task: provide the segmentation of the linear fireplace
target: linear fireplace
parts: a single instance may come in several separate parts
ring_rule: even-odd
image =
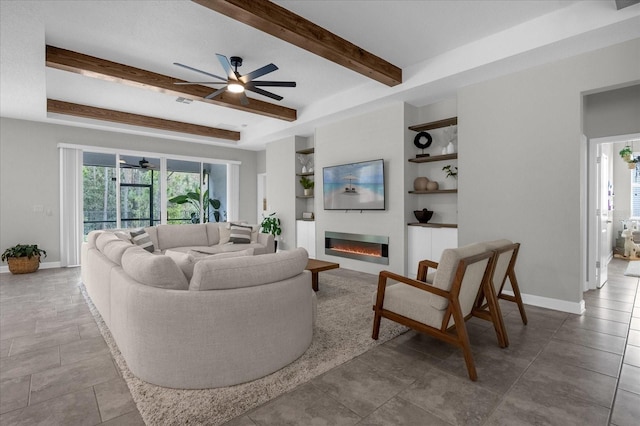
[[[389,264],[388,251],[389,238],[381,236],[358,234],[333,232],[325,231],[325,254],[387,265]]]

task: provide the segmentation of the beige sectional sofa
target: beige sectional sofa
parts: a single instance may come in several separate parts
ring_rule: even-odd
[[[305,270],[308,256],[304,249],[256,255],[245,249],[236,257],[220,254],[196,259],[190,281],[172,258],[157,251],[152,253],[107,231],[93,231],[82,248],[82,278],[88,294],[99,311],[133,374],[145,381],[164,387],[195,389],[228,386],[260,378],[289,364],[305,352],[312,340],[316,303],[309,272]],[[157,227],[154,244],[161,250],[183,250],[187,247],[212,248],[208,233],[206,243],[191,225],[167,225],[175,229]],[[180,237],[176,236],[183,227],[185,231]],[[183,235],[192,235],[190,240]]]

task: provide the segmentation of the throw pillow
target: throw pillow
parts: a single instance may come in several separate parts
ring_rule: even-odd
[[[120,239],[127,242],[131,242],[131,235],[128,233],[120,231],[115,231],[114,234]]]
[[[131,240],[134,244],[139,246],[144,249],[152,253],[156,250],[152,242],[148,233],[144,229],[137,231],[130,231],[131,236]]]
[[[237,225],[233,224],[230,229],[230,239],[229,241],[235,244],[249,244],[251,241],[251,237],[252,227],[250,226]]]
[[[191,255],[186,253],[170,250],[166,250],[165,255],[171,258],[180,268],[187,279],[187,280],[191,280],[196,261],[196,259]]]
[[[220,226],[219,229],[219,243],[217,244],[221,245],[229,243],[231,230],[228,226]]]

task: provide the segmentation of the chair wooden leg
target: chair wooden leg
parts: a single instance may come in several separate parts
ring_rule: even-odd
[[[375,306],[374,308],[374,312],[375,310],[374,317],[373,328],[372,337],[374,340],[378,340],[381,321],[381,317],[382,317],[378,310],[375,309]]]
[[[456,333],[462,350],[468,372],[469,378],[473,381],[477,381],[477,373],[471,350],[470,343],[464,319],[462,315],[460,306],[457,300],[454,300],[452,313],[454,317]]]
[[[520,312],[521,318],[524,324],[527,325],[528,321],[524,308],[519,287],[516,276],[514,271],[509,271],[509,279],[514,293],[514,297],[517,304]]]
[[[508,347],[509,343],[505,325],[503,319],[493,286],[491,282],[487,282],[485,286],[485,298],[486,298],[490,316],[495,329],[499,346],[502,348]]]

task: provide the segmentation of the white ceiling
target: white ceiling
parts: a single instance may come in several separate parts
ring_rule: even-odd
[[[266,142],[292,135],[309,135],[317,125],[393,102],[402,101],[421,106],[455,95],[456,88],[499,75],[640,37],[640,4],[617,11],[614,0],[574,1],[565,0],[353,1],[320,0],[314,1],[279,0],[275,2],[403,69],[403,85],[389,87],[189,1],[146,0],[142,1],[0,1],[0,116],[120,131],[216,145],[235,145],[226,141],[47,114],[46,103],[47,98],[238,131],[243,135],[236,146],[247,149],[263,149]],[[298,110],[298,120],[292,123],[200,102],[181,104],[172,96],[45,67],[44,54],[47,44],[186,80],[202,80],[200,75],[172,65],[179,62],[217,74],[224,74],[214,54],[242,56],[245,62],[239,70],[242,75],[273,61],[280,69],[268,75],[268,80],[295,80],[297,88],[272,88],[284,98],[279,104]],[[249,92],[249,96],[273,103],[278,102]]]

